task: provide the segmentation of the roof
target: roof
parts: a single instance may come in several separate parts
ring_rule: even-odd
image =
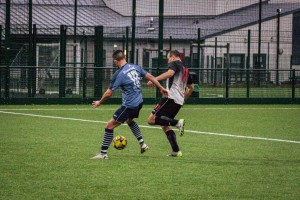
[[[164,19],[164,35],[169,35],[176,36],[182,38],[197,38],[197,31],[199,27],[201,30],[201,38],[205,39],[243,28],[249,26],[259,23],[259,4],[254,4],[249,6],[216,16],[208,18],[203,18],[203,16],[185,17],[176,17],[179,19],[170,18],[168,17]],[[262,21],[266,21],[277,17],[277,9],[281,7],[281,16],[285,16],[294,12],[300,11],[300,3],[292,3],[270,4],[268,2],[264,2],[262,8]],[[155,31],[153,33],[157,32],[158,28],[157,23],[154,22]]]
[[[32,0],[32,4],[35,5],[75,5],[75,1],[73,0],[37,0]],[[77,0],[77,5],[90,6],[106,6],[105,2],[102,0]],[[28,2],[24,0],[11,0],[11,4],[28,4]],[[4,3],[7,1],[5,0],[0,0],[0,3]]]
[[[164,18],[164,36],[167,40],[171,35],[173,39],[197,39],[197,29],[201,27],[201,38],[208,38],[245,27],[258,23],[259,18],[258,16],[259,4],[255,4],[216,16],[205,17],[203,16],[176,16]],[[80,0],[78,4],[77,15],[77,26],[104,26],[104,30],[105,36],[116,37],[122,37],[125,33],[125,26],[131,26],[131,17],[127,17],[123,16],[106,6],[103,1],[95,1]],[[59,26],[62,25],[74,26],[74,0],[51,0],[49,1],[33,0],[33,24],[37,25],[39,34],[50,34],[54,35],[59,34]],[[13,0],[11,7],[11,25],[13,34],[25,34],[28,30],[28,5],[20,2],[25,2],[20,0]],[[277,17],[277,7],[282,9],[281,15],[284,16],[300,10],[300,3],[290,3],[272,4],[264,1],[262,12],[262,21],[273,19]],[[158,38],[158,17],[153,17],[153,26],[154,30],[149,31],[150,17],[136,17],[136,38],[145,38],[154,39]],[[0,24],[5,25],[5,2],[2,0],[0,2]],[[93,32],[92,28],[81,28],[78,33],[85,31],[88,35]]]

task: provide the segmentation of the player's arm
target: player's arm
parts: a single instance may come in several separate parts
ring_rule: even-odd
[[[167,96],[168,95],[168,91],[163,87],[153,75],[149,73],[148,73],[145,75],[145,79],[146,78],[159,88],[161,93],[162,93],[162,94]]]
[[[109,88],[110,89],[107,89],[105,93],[103,95],[100,100],[96,101],[93,101],[92,106],[92,108],[95,108],[99,106],[103,103],[112,95],[113,91],[113,90]]]
[[[184,100],[187,100],[190,96],[194,90],[194,84],[193,83],[188,85],[187,85],[184,95]]]
[[[192,79],[190,75],[188,75],[187,85],[184,95],[184,100],[186,101],[190,96],[194,90],[194,84]]]
[[[160,81],[161,80],[165,80],[171,77],[175,74],[175,71],[173,69],[169,69],[168,71],[156,77],[156,80]]]
[[[156,77],[155,79],[159,81],[161,80],[165,80],[171,77],[175,74],[175,71],[171,69],[168,70],[168,71]],[[152,82],[149,81],[147,84],[150,88],[151,87],[153,86]]]

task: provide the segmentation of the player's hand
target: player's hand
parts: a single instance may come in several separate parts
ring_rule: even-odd
[[[163,96],[168,96],[168,90],[167,90],[164,88],[159,91],[161,92]]]
[[[148,87],[153,87],[154,84],[150,81],[148,81],[147,84]]]
[[[92,108],[96,108],[96,107],[100,106],[100,101],[93,101],[92,104]]]

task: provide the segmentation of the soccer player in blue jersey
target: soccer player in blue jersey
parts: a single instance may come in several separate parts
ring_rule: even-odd
[[[148,118],[148,123],[151,125],[160,125],[162,129],[166,135],[169,142],[173,150],[168,156],[178,157],[182,156],[182,152],[180,150],[176,139],[176,135],[171,127],[176,126],[179,130],[181,137],[184,133],[185,120],[183,119],[176,120],[175,117],[183,105],[185,100],[193,93],[194,87],[193,80],[189,74],[188,70],[183,64],[180,58],[180,54],[177,50],[173,50],[167,53],[168,65],[168,71],[155,78],[158,80],[166,80],[166,87],[168,90],[168,96],[162,99],[156,106]],[[153,86],[152,82],[148,82],[148,86]]]
[[[140,80],[141,81],[142,77],[146,78],[159,88],[160,92],[165,96],[169,95],[167,91],[153,76],[138,65],[126,63],[126,58],[122,50],[118,50],[113,53],[113,60],[116,65],[119,69],[114,73],[111,83],[109,87],[103,95],[101,99],[97,101],[93,101],[92,106],[94,108],[98,107],[104,102],[112,95],[113,91],[120,87],[122,91],[122,104],[120,108],[116,111],[111,119],[107,123],[105,129],[104,137],[102,142],[101,151],[95,156],[91,159],[108,159],[107,151],[112,141],[113,137],[114,128],[118,126],[126,121],[132,132],[140,143],[141,154],[142,153],[149,149],[148,145],[144,143],[144,141],[138,125],[133,119],[138,118],[140,110],[143,104],[143,100]]]

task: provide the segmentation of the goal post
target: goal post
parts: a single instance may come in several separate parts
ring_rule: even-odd
[[[60,43],[38,43],[36,50],[36,62],[37,66],[36,71],[37,71],[36,76],[36,91],[38,92],[42,89],[48,94],[59,94],[59,87],[54,87],[49,85],[48,82],[53,84],[57,80],[59,79],[59,74],[60,60]],[[73,94],[80,94],[80,65],[81,67],[80,60],[81,56],[80,47],[80,43],[67,43],[67,52],[74,52],[65,58],[67,59],[66,71],[68,72],[66,75],[66,79],[74,79],[75,81],[70,84],[67,83],[67,89],[71,89]]]

